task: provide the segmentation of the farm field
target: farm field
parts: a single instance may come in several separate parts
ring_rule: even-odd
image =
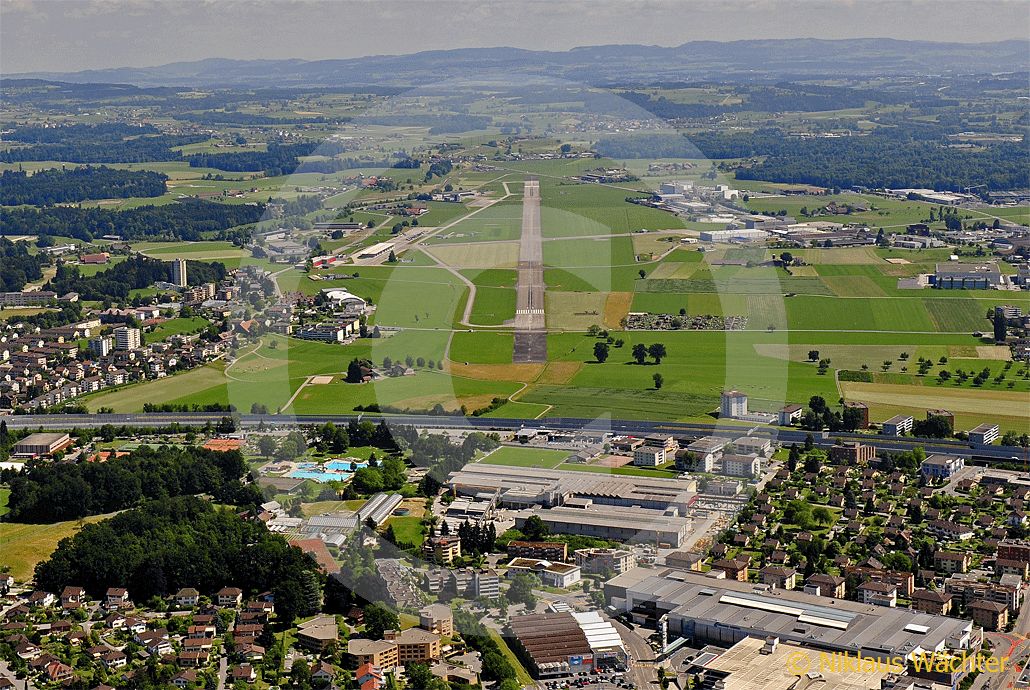
[[[37,563],[49,557],[56,547],[59,541],[77,533],[83,525],[97,522],[111,515],[96,515],[77,521],[72,521],[49,524],[31,524],[0,522],[0,565],[9,566],[11,575],[18,581],[25,581],[30,579]]]
[[[847,399],[864,402],[870,406],[870,420],[881,421],[899,413],[925,415],[925,409],[942,407],[955,413],[957,430],[967,429],[984,422],[999,423],[1003,429],[1024,433],[1030,432],[1030,419],[1027,414],[1027,393],[997,390],[955,389],[946,384],[917,386],[911,385],[874,384],[854,382],[842,382],[841,387]]]

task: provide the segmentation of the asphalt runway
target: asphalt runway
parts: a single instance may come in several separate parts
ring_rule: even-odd
[[[524,191],[522,226],[517,273],[517,291],[513,362],[547,362],[547,346],[545,324],[544,301],[545,286],[543,274],[539,184],[537,180],[530,179],[525,182]]]

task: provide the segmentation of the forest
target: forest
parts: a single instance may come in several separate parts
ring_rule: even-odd
[[[136,171],[112,169],[105,166],[93,167],[87,166],[80,168],[57,168],[38,171],[31,175],[19,170],[7,170],[0,174],[0,205],[15,205],[26,204],[42,206],[93,199],[144,197],[157,197],[166,193],[166,175],[151,171]]]
[[[710,132],[682,135],[670,132],[601,138],[596,147],[600,154],[614,159],[637,158],[657,158],[762,159],[742,161],[735,169],[737,178],[844,188],[859,186],[873,188],[927,188],[957,191],[969,186],[986,184],[991,191],[1030,187],[1030,169],[1026,165],[1030,147],[1026,140],[1018,143],[998,143],[975,148],[957,148],[949,146],[942,127],[907,128],[864,136],[801,139],[775,128],[726,134]]]
[[[17,127],[11,132],[4,135],[6,140],[26,144],[22,146],[0,151],[0,162],[12,163],[30,161],[61,161],[77,163],[132,163],[180,160],[183,154],[173,148],[207,140],[207,135],[165,135],[151,125],[138,126],[119,123],[101,124],[77,124],[58,127]]]
[[[76,536],[62,541],[50,558],[36,566],[36,584],[45,590],[59,592],[67,585],[82,586],[94,598],[101,598],[109,587],[126,587],[136,601],[167,595],[187,586],[209,594],[225,586],[237,586],[250,596],[266,590],[274,594],[277,620],[288,627],[295,617],[315,613],[321,608],[323,579],[314,560],[279,535],[270,533],[261,522],[246,520],[227,509],[218,509],[202,499],[190,495],[152,501],[97,523],[85,525]]]
[[[0,236],[0,291],[20,291],[27,282],[40,280],[42,276],[42,269],[48,260],[42,255],[34,255],[29,252],[27,242],[13,242]]]
[[[166,281],[170,279],[168,263],[138,254],[113,267],[90,276],[81,276],[77,267],[61,264],[54,277],[48,284],[48,288],[59,294],[76,291],[82,299],[104,301],[127,299],[130,290],[145,288],[157,281]],[[225,265],[220,262],[187,261],[187,276],[189,285],[196,285],[223,280],[227,271]]]
[[[198,448],[182,448],[163,446],[156,448],[144,446],[128,455],[103,462],[66,464],[54,463],[37,465],[29,472],[17,473],[10,482],[9,518],[15,522],[52,523],[112,512],[134,506],[142,500],[194,494],[211,494],[217,501],[234,504],[248,501],[248,497],[260,502],[260,492],[248,492],[239,480],[247,473],[247,465],[239,451],[219,452]]]
[[[0,225],[6,234],[55,235],[87,241],[109,234],[118,235],[126,240],[143,239],[158,239],[196,241],[205,238],[201,234],[226,230],[235,226],[255,223],[263,218],[264,204],[228,204],[189,199],[159,206],[146,206],[120,211],[96,208],[57,207],[43,208],[0,208]]]

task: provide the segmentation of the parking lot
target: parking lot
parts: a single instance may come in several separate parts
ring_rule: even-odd
[[[635,690],[636,685],[626,679],[624,672],[612,672],[590,673],[585,672],[565,677],[543,681],[539,685],[549,690],[561,690],[571,688],[584,688],[614,690]]]

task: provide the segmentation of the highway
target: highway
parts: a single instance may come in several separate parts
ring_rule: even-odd
[[[1027,461],[1027,449],[1011,446],[972,446],[964,441],[910,437],[889,437],[870,434],[817,432],[762,426],[737,426],[728,424],[570,418],[520,419],[421,415],[262,415],[244,414],[235,416],[243,428],[282,426],[291,427],[329,422],[344,425],[357,418],[376,422],[384,418],[390,423],[434,429],[466,429],[512,431],[520,429],[601,430],[630,435],[661,433],[690,436],[715,435],[734,438],[748,434],[770,438],[787,445],[794,443],[803,444],[810,432],[817,447],[828,448],[838,441],[857,441],[875,446],[879,450],[902,452],[921,446],[927,454],[944,453],[972,455],[986,463],[1008,461]],[[10,429],[37,429],[64,430],[72,428],[98,428],[104,425],[139,427],[163,427],[173,424],[202,426],[208,423],[215,424],[228,414],[216,412],[181,412],[179,413],[14,415],[2,416]]]

